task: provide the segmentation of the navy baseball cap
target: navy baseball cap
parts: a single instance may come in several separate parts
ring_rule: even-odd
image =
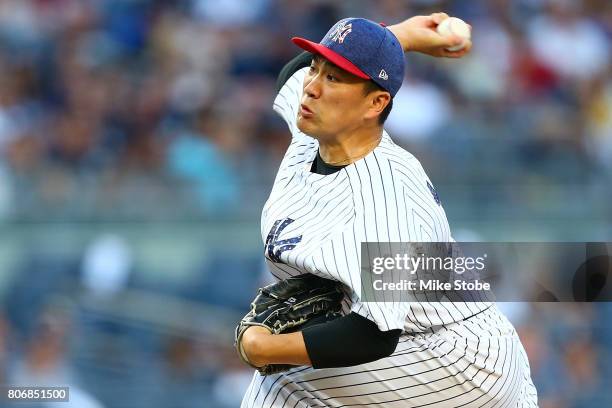
[[[405,63],[403,50],[398,40],[393,33],[382,25],[363,18],[345,18],[336,23],[328,32],[320,42],[316,43],[303,38],[293,37],[292,42],[301,48],[309,52],[320,55],[339,67],[363,79],[370,79],[394,96],[401,86],[404,76]]]

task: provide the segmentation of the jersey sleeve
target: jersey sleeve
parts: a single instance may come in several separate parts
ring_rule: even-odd
[[[429,328],[455,319],[452,309],[446,310],[444,305],[433,305],[434,298],[430,297],[432,301],[413,301],[411,296],[399,291],[385,291],[375,298],[364,296],[363,285],[370,285],[374,282],[362,279],[362,259],[366,261],[377,256],[392,256],[392,250],[386,243],[448,242],[450,238],[448,222],[436,192],[427,176],[418,162],[407,157],[397,161],[392,155],[377,154],[365,160],[364,166],[358,169],[355,186],[359,193],[355,195],[356,209],[359,216],[355,224],[355,230],[345,235],[345,240],[356,239],[352,256],[359,260],[338,273],[352,290],[352,300],[351,311],[371,320],[383,331],[398,329],[414,332],[422,332]],[[361,242],[379,243],[380,253],[361,253]]]
[[[341,282],[346,285],[347,303],[343,311],[347,313],[353,312],[375,323],[379,330],[385,332],[393,330],[403,330],[418,331],[423,328],[416,328],[406,325],[411,305],[405,302],[394,301],[399,299],[386,298],[382,301],[369,301],[368,297],[363,294],[362,285],[368,284],[362,281],[362,269],[361,263],[362,259],[361,242],[367,242],[367,239],[363,239],[359,229],[354,225],[331,240],[316,253],[313,258],[314,272]]]
[[[297,129],[296,124],[298,109],[302,95],[303,79],[308,68],[301,68],[292,74],[282,86],[274,101],[273,108],[283,119],[287,124],[291,133],[295,134]]]
[[[353,300],[351,311],[358,314],[375,323],[381,331],[387,331],[399,329],[404,331],[406,328],[406,316],[410,308],[408,303],[368,302],[362,302],[358,297]]]

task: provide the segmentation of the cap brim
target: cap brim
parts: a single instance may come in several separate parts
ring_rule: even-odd
[[[291,40],[295,45],[311,53],[320,55],[328,60],[340,68],[363,79],[371,79],[370,76],[365,73],[356,66],[350,61],[344,57],[321,44],[313,42],[303,38],[297,37],[293,37]]]

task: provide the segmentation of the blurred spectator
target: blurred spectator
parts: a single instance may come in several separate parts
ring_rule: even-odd
[[[9,378],[9,383],[16,386],[59,387],[69,387],[69,402],[62,403],[68,407],[89,408],[99,408],[104,407],[98,401],[77,385],[76,377],[66,358],[66,353],[69,345],[68,341],[71,330],[71,323],[67,316],[57,310],[50,309],[43,313],[35,330],[25,347],[25,355],[23,360],[17,362]],[[53,402],[42,406],[53,406]]]
[[[171,406],[179,408],[195,408],[202,405],[202,399],[206,399],[204,392],[207,389],[205,384],[210,380],[210,373],[206,371],[199,355],[199,345],[195,338],[172,336],[166,340],[163,352],[163,364],[164,370],[163,387],[163,392],[159,406]]]
[[[171,173],[179,179],[188,182],[195,190],[196,196],[200,203],[207,213],[212,214],[222,213],[237,207],[239,202],[239,180],[233,168],[229,156],[221,150],[222,142],[215,144],[213,139],[207,134],[210,130],[217,131],[220,137],[227,128],[216,127],[214,130],[209,127],[211,122],[209,118],[200,118],[194,130],[198,133],[184,131],[172,139],[168,148],[167,165]],[[229,137],[223,141],[230,141]]]
[[[393,107],[385,126],[398,142],[408,143],[411,141],[425,139],[429,137],[450,119],[452,108],[447,95],[432,84],[408,76],[395,97],[393,103]]]
[[[610,44],[604,33],[596,23],[582,16],[582,0],[546,0],[547,13],[532,20],[529,25],[528,38],[535,56],[552,69],[564,79],[573,80],[582,80],[592,78],[605,70],[610,61]]]
[[[120,237],[112,234],[108,234],[97,237],[89,246],[85,252],[81,271],[82,275],[82,283],[89,295],[104,298],[113,296],[125,289],[132,269],[132,253],[127,243]]]
[[[3,314],[0,314],[0,383],[4,384],[8,384],[7,371],[9,364],[8,352],[9,350],[9,339],[11,338],[11,334],[9,330],[9,325],[5,318],[4,318]]]
[[[252,23],[259,17],[261,17],[265,7],[270,3],[270,0],[231,0],[220,3],[212,0],[193,0],[193,6],[195,14],[206,20],[206,22],[221,26],[229,26],[233,27],[242,26]]]
[[[585,102],[585,115],[588,122],[588,129],[590,138],[588,147],[589,151],[599,162],[603,166],[611,173],[612,173],[612,140],[612,68],[609,68],[608,74],[595,82],[585,92],[589,97]]]

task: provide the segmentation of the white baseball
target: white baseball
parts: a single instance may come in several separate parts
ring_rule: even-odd
[[[444,36],[455,35],[460,37],[466,40],[471,38],[471,31],[470,27],[467,23],[460,19],[456,17],[449,17],[441,22],[437,27],[437,31],[440,35]],[[459,51],[465,47],[462,45],[458,45],[456,46],[447,48],[448,51]]]

